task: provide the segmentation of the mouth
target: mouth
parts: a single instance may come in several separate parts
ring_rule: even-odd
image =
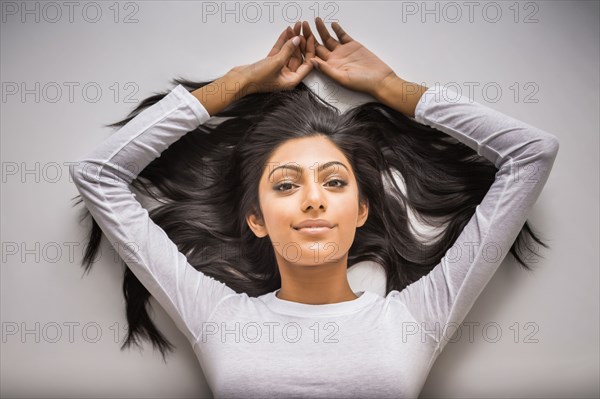
[[[293,228],[293,229],[301,234],[312,235],[318,235],[323,234],[331,230],[337,226],[329,227],[321,226],[319,227],[311,227],[297,228]]]

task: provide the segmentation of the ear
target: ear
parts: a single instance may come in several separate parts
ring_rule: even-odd
[[[367,200],[366,200],[359,203],[359,208],[357,222],[357,226],[355,227],[362,227],[366,222],[368,218],[369,209],[369,205]]]
[[[268,235],[268,233],[262,217],[256,215],[256,212],[252,212],[246,216],[246,221],[249,227],[254,233],[258,238],[262,238]]]

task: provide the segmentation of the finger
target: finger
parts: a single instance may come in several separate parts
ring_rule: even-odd
[[[285,43],[287,39],[287,36],[289,27],[285,28],[278,38],[275,44],[268,54],[267,56],[271,56],[277,54]]]
[[[307,21],[303,21],[302,24],[302,32],[304,36],[308,38],[309,36],[313,35],[312,31]]]
[[[297,72],[297,77],[296,81],[299,82],[303,80],[314,68],[313,64],[309,61],[307,60],[297,69],[296,74]]]
[[[299,48],[301,53],[304,57],[305,59],[306,55],[307,40],[304,36],[300,35],[301,39],[300,45]]]
[[[315,49],[313,55],[315,54],[324,60],[327,60],[329,57],[329,50],[324,46],[319,43],[311,30],[309,25],[307,21],[304,21],[302,25],[303,33],[307,39],[311,37],[313,38],[314,48]]]
[[[304,51],[305,56],[305,60],[309,60],[315,56],[315,39],[313,35],[311,35],[306,42],[305,53]]]
[[[316,17],[316,26],[323,43],[323,44],[328,50],[333,51],[339,44],[335,39],[331,37],[323,21],[320,17]]]
[[[293,88],[297,86],[314,68],[314,67],[310,59],[306,58],[304,62],[298,67],[297,71],[295,71],[288,88]]]
[[[300,54],[300,59],[304,60],[306,51],[307,40],[306,39],[304,36],[300,35],[300,43],[298,47],[298,50]]]
[[[341,44],[344,44],[349,42],[353,40],[342,28],[339,23],[335,22],[333,22],[331,26],[339,40]]]
[[[324,60],[328,60],[330,52],[326,47],[322,45],[317,42],[315,42],[315,54],[319,57]]]
[[[294,35],[296,36],[300,35],[301,31],[301,22],[299,21],[297,21],[294,26],[293,29]]]
[[[281,66],[285,66],[289,64],[290,59],[296,50],[298,45],[299,45],[300,37],[296,36],[295,37],[287,41],[283,46],[279,52],[275,56],[277,60]],[[294,43],[295,39],[297,39],[297,44]]]
[[[303,45],[303,40],[305,43],[305,39],[301,36],[296,36],[300,38],[300,43],[296,48],[292,55],[288,64],[288,68],[292,71],[295,72],[298,68],[303,62],[303,58],[301,50],[301,48]]]
[[[322,72],[327,76],[333,79],[334,81],[339,82],[340,76],[340,72],[337,70],[332,68],[324,61],[318,57],[313,57],[311,60],[316,69]]]

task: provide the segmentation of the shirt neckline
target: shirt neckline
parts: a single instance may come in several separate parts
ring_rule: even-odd
[[[268,293],[260,297],[263,303],[271,310],[277,313],[296,316],[333,316],[354,313],[370,304],[374,303],[377,298],[377,294],[369,291],[364,291],[353,292],[358,297],[353,300],[327,304],[307,304],[285,300],[277,297],[276,294],[281,289]]]

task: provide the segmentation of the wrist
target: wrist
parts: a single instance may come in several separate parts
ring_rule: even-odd
[[[215,80],[207,85],[193,91],[191,94],[195,96],[204,107],[211,117],[212,116],[228,106],[233,102],[241,98],[246,94],[244,91],[246,87],[245,79],[240,74],[230,71],[223,76]]]
[[[395,75],[394,76],[390,75],[387,79],[383,81],[375,96],[377,100],[395,110],[400,112],[409,117],[414,117],[417,104],[424,92],[428,90],[428,88],[419,84],[407,81]]]
[[[371,95],[381,102],[381,101],[388,93],[390,89],[390,86],[395,85],[397,82],[403,80],[392,71],[391,73],[386,76],[381,80],[380,84],[375,87]]]
[[[252,86],[250,83],[250,79],[243,73],[238,70],[239,67],[235,67],[230,70],[221,78],[225,85],[232,94],[237,99],[251,93]]]

